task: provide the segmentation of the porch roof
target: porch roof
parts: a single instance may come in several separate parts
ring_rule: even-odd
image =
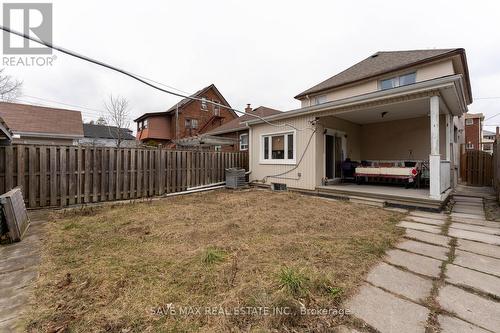
[[[384,90],[334,101],[308,107],[293,110],[265,118],[266,121],[274,121],[283,120],[294,117],[308,115],[321,116],[338,114],[358,110],[397,103],[405,101],[423,99],[435,95],[440,95],[447,110],[454,115],[460,116],[467,111],[467,105],[466,101],[462,75],[454,75],[445,77],[434,79],[392,89]],[[259,124],[264,121],[260,119],[255,119],[245,122],[249,125]]]

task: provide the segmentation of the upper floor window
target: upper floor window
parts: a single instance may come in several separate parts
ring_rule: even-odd
[[[143,120],[138,122],[137,128],[138,130],[147,129],[148,127],[148,123],[147,119],[145,119]]]
[[[213,106],[213,111],[215,116],[220,116],[220,106],[215,104]],[[215,100],[212,101],[215,103],[220,104],[220,102]]]
[[[411,74],[407,74],[390,78],[386,79],[380,81],[380,88],[381,90],[385,90],[394,88],[407,85],[412,84],[416,82],[416,73],[409,73]]]
[[[190,128],[194,129],[198,128],[198,119],[185,119],[185,128]]]
[[[280,133],[265,135],[261,136],[261,163],[278,164],[294,164],[295,162],[296,151],[295,138],[295,132],[289,132],[287,133]]]
[[[326,103],[327,101],[327,96],[325,95],[319,95],[314,98],[314,105],[323,104],[321,103]]]
[[[240,151],[248,150],[249,142],[249,138],[248,134],[241,134],[240,137]]]
[[[474,122],[473,119],[469,118],[471,119],[466,119],[465,122],[466,125],[473,125]]]
[[[466,149],[474,149],[474,144],[470,142],[466,144]]]
[[[201,101],[201,109],[204,110],[208,110],[207,102],[206,98],[203,97]]]

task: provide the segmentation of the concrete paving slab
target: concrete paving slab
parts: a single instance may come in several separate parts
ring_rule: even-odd
[[[438,317],[438,321],[441,327],[441,332],[444,333],[489,333],[489,332],[474,325],[454,317],[439,315]]]
[[[432,225],[441,226],[445,224],[445,220],[435,219],[428,218],[424,217],[411,216],[407,216],[405,219],[405,220],[415,222],[428,224]]]
[[[456,213],[452,212],[450,215],[452,218],[455,217],[469,218],[474,219],[485,219],[485,217],[484,213],[482,214],[474,214]]]
[[[457,317],[465,320],[483,328],[498,332],[500,325],[500,303],[476,295],[465,291],[459,288],[448,285],[440,289],[439,294],[437,299],[442,308],[451,313],[455,313]]]
[[[464,223],[468,224],[475,225],[485,226],[493,228],[499,228],[500,230],[500,224],[499,222],[484,220],[475,219],[463,218],[459,218],[453,217],[455,218],[451,218],[452,222]]]
[[[458,202],[462,201],[463,202],[483,202],[483,198],[482,197],[464,196],[458,195],[454,195],[453,198],[454,201]]]
[[[446,281],[457,285],[467,286],[490,294],[500,298],[500,278],[495,277],[491,275],[482,273],[472,270],[451,264],[447,266],[446,274],[447,278]]]
[[[440,234],[441,232],[441,228],[435,226],[414,222],[405,221],[401,221],[401,222],[396,225],[398,226],[408,228],[416,230],[419,230],[436,234]]]
[[[369,285],[363,285],[359,293],[355,296],[347,303],[346,307],[352,311],[355,316],[363,320],[368,324],[382,333],[397,332],[425,332],[425,327],[429,311],[427,308],[402,299],[380,289]]]
[[[500,246],[486,244],[462,239],[457,239],[457,247],[458,249],[483,255],[488,256],[494,257],[500,259]]]
[[[484,215],[483,207],[471,207],[464,206],[460,207],[454,207],[452,211],[454,212],[452,213],[460,213],[478,215]]]
[[[484,226],[465,224],[467,223],[459,223],[453,222],[450,226],[450,227],[458,229],[468,230],[472,231],[477,232],[494,235],[500,235],[500,229],[496,228],[492,228]]]
[[[391,250],[387,252],[386,261],[394,265],[400,266],[405,268],[413,272],[432,277],[438,277],[440,273],[440,267],[442,263],[441,261],[431,258],[420,255],[407,252],[399,250]]]
[[[416,241],[409,240],[400,243],[396,245],[397,248],[409,251],[410,252],[427,256],[443,261],[447,260],[447,253],[450,249],[439,246],[432,245]]]
[[[473,253],[463,251],[459,250],[455,250],[455,259],[453,263],[460,266],[470,268],[481,272],[495,275],[500,277],[500,259],[497,259]]]
[[[448,234],[449,236],[464,239],[476,241],[494,245],[500,245],[500,236],[493,235],[475,232],[466,230],[453,228],[449,228]]]
[[[410,212],[410,215],[413,216],[428,218],[438,219],[445,220],[448,218],[448,215],[441,213],[436,213],[420,211],[415,211],[415,210]]]
[[[406,238],[416,239],[417,240],[438,245],[447,247],[451,239],[450,237],[430,233],[411,229],[406,229],[406,235],[405,233]]]
[[[380,263],[369,273],[366,280],[374,285],[390,291],[396,294],[404,296],[417,302],[423,300],[429,296],[432,288],[432,280],[425,279],[414,274],[407,272],[385,263]]]

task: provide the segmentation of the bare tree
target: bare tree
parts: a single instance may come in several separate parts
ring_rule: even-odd
[[[117,143],[117,147],[120,147],[123,140],[123,134],[121,130],[123,128],[129,128],[129,103],[127,99],[121,96],[114,97],[111,93],[108,100],[103,103],[108,113],[108,119],[109,117],[108,125],[117,126],[116,133],[112,133],[111,128],[110,131],[111,135],[115,138]]]
[[[95,124],[100,125],[107,125],[107,122],[104,116],[100,116],[95,122]]]
[[[12,78],[12,76],[4,74],[5,67],[0,70],[0,100],[7,101],[13,101],[21,94],[21,90],[23,82]]]

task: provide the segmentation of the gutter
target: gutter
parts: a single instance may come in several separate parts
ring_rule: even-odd
[[[24,136],[31,137],[37,137],[52,138],[71,139],[84,138],[84,135],[74,135],[66,134],[48,133],[34,132],[30,132],[12,131],[13,135],[18,135],[22,137]]]
[[[387,98],[388,97],[397,97],[405,95],[409,92],[415,93],[442,88],[463,80],[463,76],[459,74],[420,82],[413,84],[391,89],[383,90],[329,102],[313,106],[297,109],[266,117],[265,120],[270,121],[280,120],[303,115],[312,115],[319,112],[346,107],[375,101]],[[262,123],[263,121],[259,119],[255,119],[244,122],[248,125],[252,125]],[[462,82],[458,86],[463,87]]]

